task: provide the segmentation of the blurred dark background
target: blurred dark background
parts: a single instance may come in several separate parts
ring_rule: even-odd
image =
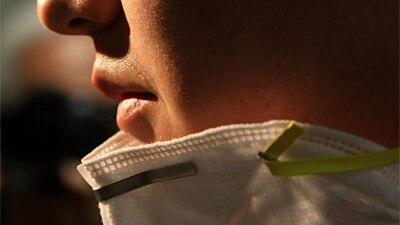
[[[92,225],[101,224],[96,202],[89,187],[75,170],[80,159],[107,138],[117,131],[114,118],[115,102],[105,99],[91,86],[90,79],[91,68],[94,58],[94,48],[89,38],[57,35],[42,28],[38,21],[36,14],[35,1],[27,1],[1,0],[1,7],[1,197],[1,224],[8,225],[38,224],[43,225]]]

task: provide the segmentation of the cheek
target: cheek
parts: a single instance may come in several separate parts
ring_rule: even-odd
[[[168,89],[180,90],[177,84],[181,83],[175,65],[175,52],[172,52],[170,43],[165,38],[166,29],[163,22],[165,7],[163,1],[153,0],[137,0],[135,1],[125,1],[123,6],[125,11],[130,30],[130,49],[129,53],[130,61],[134,62],[138,65],[131,65],[134,67],[142,67],[141,69],[147,73],[146,79],[153,84],[155,89],[161,100],[167,101],[168,96],[172,93],[168,93]]]
[[[242,43],[243,36],[236,34],[236,39],[232,39],[232,32],[240,25],[237,16],[231,15],[230,8],[205,1],[198,1],[194,2],[188,1],[141,1],[128,1],[124,7],[130,28],[131,54],[142,65],[149,75],[148,79],[155,85],[163,107],[164,117],[177,123],[184,124],[189,133],[213,126],[235,122],[246,117],[248,100],[247,96],[250,92],[242,87],[251,87],[254,80],[248,78],[249,69],[242,73],[242,50],[232,46],[239,46],[246,48]],[[220,14],[225,14],[222,18]]]
[[[130,33],[129,37],[130,43],[130,49],[129,54],[131,54],[140,65],[145,65],[146,69],[158,68],[157,63],[161,58],[165,51],[165,49],[159,32],[161,29],[159,21],[159,16],[157,10],[159,3],[158,1],[149,1],[137,0],[135,1],[124,1],[123,7],[129,26]],[[145,4],[148,2],[152,2],[154,4]]]

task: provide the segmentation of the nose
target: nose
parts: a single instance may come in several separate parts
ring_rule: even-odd
[[[117,19],[119,14],[122,10],[121,4],[119,0],[38,0],[37,4],[38,16],[42,23],[49,29],[59,33],[78,35],[89,35],[99,29],[105,28],[111,24]]]

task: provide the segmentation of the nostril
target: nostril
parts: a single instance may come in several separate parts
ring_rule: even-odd
[[[82,18],[74,18],[76,19],[72,19],[68,24],[69,27],[79,27],[86,26],[90,24],[92,24],[94,23],[86,19]]]
[[[91,20],[90,20],[83,18],[78,18],[80,17],[70,20],[67,24],[67,25],[69,32],[67,33],[72,34],[81,34],[88,35],[96,29],[97,29],[99,24]]]
[[[86,22],[85,19],[81,18],[77,18],[72,20],[68,23],[68,26],[79,26],[85,23]]]

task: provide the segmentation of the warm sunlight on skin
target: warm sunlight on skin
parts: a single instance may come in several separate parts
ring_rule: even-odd
[[[398,36],[396,29],[398,22],[396,1],[295,1],[283,0],[263,1],[259,0],[199,1],[158,0],[84,0],[78,1],[58,0],[39,0],[38,5],[39,18],[48,28],[60,33],[89,35],[93,39],[97,53],[92,76],[93,83],[106,95],[121,101],[117,117],[119,127],[145,143],[169,139],[182,136],[208,128],[226,124],[260,122],[275,119],[292,119],[332,127],[363,136],[388,146],[398,146],[398,136]]]

